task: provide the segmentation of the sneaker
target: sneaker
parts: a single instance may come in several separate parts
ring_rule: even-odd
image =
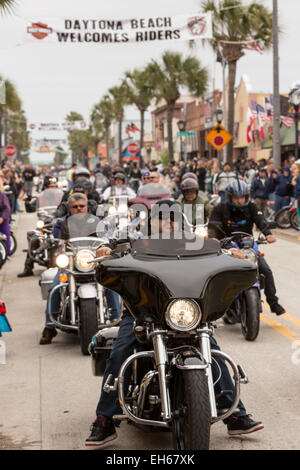
[[[30,276],[34,276],[34,275],[33,271],[25,271],[17,275],[18,278],[28,277]]]
[[[117,434],[114,427],[113,420],[101,415],[93,422],[91,428],[91,432],[90,436],[86,439],[85,444],[87,446],[101,446],[117,438]]]
[[[57,332],[55,328],[45,327],[42,333],[42,334],[39,345],[44,345],[49,344],[51,343],[53,338],[57,335]]]
[[[278,316],[283,314],[286,313],[285,309],[279,304],[277,303],[273,303],[275,304],[270,305],[271,312],[275,313]]]
[[[257,422],[251,419],[251,415],[239,416],[233,414],[228,418],[223,421],[227,426],[228,434],[231,435],[249,434],[260,430],[264,428],[263,422]]]

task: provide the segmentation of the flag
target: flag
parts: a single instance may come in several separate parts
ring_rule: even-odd
[[[125,133],[126,132],[129,136],[129,133],[140,132],[140,130],[137,126],[136,124],[132,123],[127,125]]]
[[[264,48],[262,44],[259,40],[255,40],[253,41],[249,41],[244,45],[244,49],[249,50],[255,51],[261,53],[259,54],[263,54],[264,50]]]
[[[257,118],[259,133],[260,137],[265,141],[266,139],[263,124],[260,108],[260,105],[257,105]]]
[[[253,137],[252,132],[253,130],[254,118],[250,107],[248,105],[247,114],[247,142],[250,143],[253,141]]]

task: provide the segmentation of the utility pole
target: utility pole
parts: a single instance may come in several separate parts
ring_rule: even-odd
[[[281,116],[280,107],[279,78],[279,51],[278,28],[278,0],[273,0],[273,104],[274,108],[273,121],[273,131],[274,135],[273,144],[273,153],[274,163],[275,169],[281,168],[281,156],[280,133],[280,114]]]

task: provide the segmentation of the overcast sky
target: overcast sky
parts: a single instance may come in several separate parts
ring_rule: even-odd
[[[87,119],[93,106],[107,91],[109,87],[118,85],[124,71],[144,66],[153,58],[158,59],[165,50],[177,50],[187,55],[191,53],[186,43],[180,42],[145,43],[136,45],[128,44],[82,46],[77,44],[67,45],[56,44],[46,45],[41,41],[16,47],[15,44],[22,42],[24,37],[24,23],[22,19],[45,21],[49,18],[54,17],[87,19],[92,18],[123,19],[133,17],[164,16],[195,13],[199,11],[200,0],[154,0],[148,1],[140,0],[17,0],[16,16],[0,17],[0,75],[13,81],[23,102],[23,106],[29,121],[62,121],[70,110],[80,111]],[[280,21],[283,32],[281,36],[280,49],[281,62],[280,79],[281,92],[288,92],[292,82],[300,78],[300,68],[298,55],[300,2],[295,0],[279,0]],[[245,57],[238,62],[238,81],[244,73],[248,76],[253,92],[259,91],[272,92],[272,53],[261,55],[254,52],[247,52]],[[209,49],[199,44],[194,53],[209,70],[211,83],[215,75],[217,84],[221,88],[221,67],[214,62],[214,58]],[[127,114],[127,118],[133,118],[138,114],[131,108]],[[267,0],[262,2],[271,8],[272,0]]]

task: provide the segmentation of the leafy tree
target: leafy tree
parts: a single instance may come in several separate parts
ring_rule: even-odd
[[[201,5],[204,12],[212,12],[213,22],[213,39],[210,43],[214,51],[228,63],[229,79],[228,106],[228,130],[233,136],[234,130],[234,95],[236,76],[237,63],[244,55],[249,44],[254,42],[265,49],[269,49],[272,44],[272,13],[267,7],[255,2],[247,5],[240,0],[204,0]],[[227,158],[230,163],[232,162],[233,146],[233,140],[228,145]]]
[[[0,13],[3,14],[8,13],[12,13],[14,7],[16,3],[15,0],[0,0]]]
[[[113,96],[113,109],[114,115],[118,123],[118,147],[119,161],[121,164],[122,152],[122,126],[124,118],[124,109],[126,105],[130,104],[127,88],[124,82],[120,86],[116,86],[109,89],[109,93]]]
[[[73,130],[69,131],[68,135],[69,145],[73,155],[73,159],[77,160],[88,168],[89,164],[88,157],[88,152],[93,146],[92,132],[89,128],[88,130]],[[78,121],[83,120],[83,116],[77,112],[71,111],[66,118],[67,121]]]
[[[206,68],[202,68],[199,61],[194,57],[189,57],[184,59],[180,53],[165,52],[160,63],[154,60],[146,67],[146,72],[149,76],[157,102],[163,99],[166,103],[167,107],[168,145],[169,161],[174,160],[172,123],[175,105],[176,101],[181,97],[180,89],[185,86],[189,93],[196,97],[202,96],[206,89],[208,78],[208,73]]]

